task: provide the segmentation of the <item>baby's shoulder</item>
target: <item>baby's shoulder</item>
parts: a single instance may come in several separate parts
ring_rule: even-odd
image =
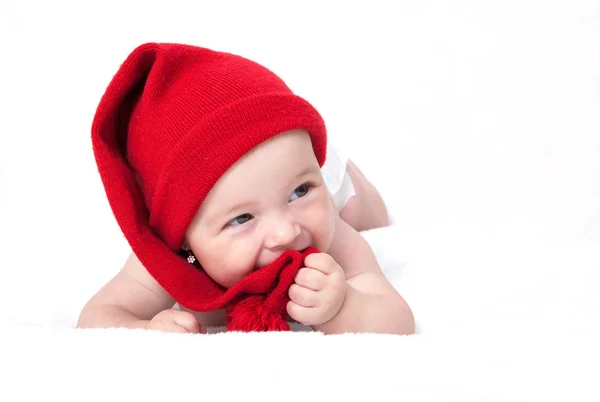
[[[373,264],[374,260],[374,254],[370,246],[360,234],[346,222],[340,218],[336,217],[332,244],[327,253],[342,267],[347,277],[351,277],[363,273],[364,268]]]

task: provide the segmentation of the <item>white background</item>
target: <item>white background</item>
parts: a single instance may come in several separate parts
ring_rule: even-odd
[[[129,249],[109,208],[96,168],[91,148],[90,129],[95,108],[114,73],[132,49],[144,42],[181,42],[240,54],[273,69],[295,92],[309,100],[324,116],[332,143],[344,149],[384,194],[398,231],[375,233],[371,239],[379,255],[412,261],[412,279],[402,286],[422,328],[430,328],[429,335],[449,324],[472,328],[486,324],[515,332],[536,327],[588,329],[598,324],[600,251],[600,1],[304,1],[300,2],[134,1],[17,1],[0,2],[0,269],[0,318],[16,322],[72,326],[83,303],[122,266]]]

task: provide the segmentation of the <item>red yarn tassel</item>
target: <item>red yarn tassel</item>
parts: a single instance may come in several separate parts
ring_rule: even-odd
[[[280,307],[275,308],[265,301],[265,296],[261,295],[251,295],[234,304],[227,312],[227,329],[230,331],[257,332],[272,331],[290,331],[290,326],[284,317],[284,313]]]

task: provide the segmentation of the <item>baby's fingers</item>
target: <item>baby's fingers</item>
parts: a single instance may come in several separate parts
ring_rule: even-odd
[[[292,284],[288,290],[288,294],[291,300],[295,303],[301,306],[306,307],[313,307],[317,306],[318,302],[318,293],[313,290],[307,288],[296,284]]]
[[[298,272],[294,280],[295,283],[309,289],[316,291],[323,289],[325,287],[327,279],[326,275],[319,271],[315,269],[311,268],[301,268]]]
[[[286,307],[287,312],[292,319],[303,325],[315,325],[316,308],[312,307],[305,307],[298,304],[293,301],[289,301]]]
[[[177,314],[173,315],[173,322],[182,328],[189,333],[202,333],[206,330],[200,325],[195,317],[191,313],[183,312],[180,313],[188,313],[186,314]]]
[[[304,261],[304,265],[309,268],[317,270],[327,275],[328,275],[337,271],[339,266],[333,258],[329,254],[323,253],[314,253],[307,256]]]
[[[172,309],[168,309],[158,313],[148,324],[146,328],[166,332],[200,333],[204,333],[206,332],[205,328],[200,325],[194,316],[189,312]]]

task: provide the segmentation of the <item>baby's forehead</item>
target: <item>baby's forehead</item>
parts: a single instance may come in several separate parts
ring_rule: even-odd
[[[313,153],[312,158],[304,155],[298,155],[292,158],[284,157],[276,161],[254,158],[250,159],[231,168],[220,178],[211,191],[219,198],[237,196],[247,197],[251,195],[258,197],[272,193],[273,191],[289,189],[304,177],[321,175],[321,171]]]
[[[253,158],[244,163],[231,168],[219,181],[215,187],[218,191],[221,188],[234,194],[242,192],[254,192],[249,190],[270,189],[280,187],[285,187],[293,184],[304,176],[312,174],[320,174],[320,168],[314,156],[297,155],[292,158],[283,156],[277,160],[269,160]],[[255,191],[260,195],[261,191]]]

